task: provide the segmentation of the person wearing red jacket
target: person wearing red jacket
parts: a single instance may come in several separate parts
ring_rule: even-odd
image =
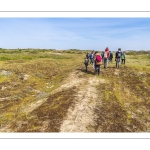
[[[104,68],[107,68],[108,67],[108,63],[110,55],[109,48],[107,46],[104,53]]]

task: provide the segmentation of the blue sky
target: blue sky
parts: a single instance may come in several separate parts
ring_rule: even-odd
[[[113,51],[117,50],[119,47],[123,50],[150,50],[150,18],[86,18],[68,18],[0,18],[0,48],[34,48],[57,49],[74,49],[72,48],[84,50],[86,49],[91,50],[103,50],[107,47]]]

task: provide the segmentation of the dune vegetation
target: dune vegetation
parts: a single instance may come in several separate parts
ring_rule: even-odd
[[[115,68],[115,60],[111,63],[109,63],[109,67],[105,70],[102,64],[100,76],[94,75],[94,71],[91,64],[89,64],[87,74],[85,71],[85,67],[83,63],[87,50],[59,50],[23,49],[10,50],[0,49],[0,132],[149,132],[150,130],[150,51],[144,52],[146,51],[128,51],[126,54],[126,65],[121,65],[120,69]]]

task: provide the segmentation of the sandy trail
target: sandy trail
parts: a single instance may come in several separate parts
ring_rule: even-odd
[[[90,78],[80,86],[76,96],[75,102],[75,106],[74,108],[70,107],[68,110],[67,116],[60,128],[60,132],[89,132],[91,131],[91,127],[94,126],[94,118],[97,116],[94,116],[94,110],[96,105],[96,101],[98,97],[97,92],[96,85],[100,84],[100,82],[104,82],[104,80],[99,78],[96,76]]]
[[[89,77],[85,77],[83,72],[75,71],[74,71],[65,79],[60,87],[54,90],[51,94],[57,93],[57,92],[71,88],[74,86],[78,87],[77,88],[77,92],[73,101],[75,101],[75,105],[74,107],[70,106],[66,117],[61,125],[60,130],[60,132],[91,132],[91,127],[94,126],[94,118],[96,117],[94,113],[94,110],[96,105],[96,101],[98,97],[96,86],[97,85],[106,81],[96,76]],[[22,109],[22,112],[31,112],[38,107],[43,104],[46,100],[47,99],[41,99],[28,105],[28,107],[24,107],[24,109]],[[11,128],[10,125],[8,125],[0,129],[0,132],[11,132]]]

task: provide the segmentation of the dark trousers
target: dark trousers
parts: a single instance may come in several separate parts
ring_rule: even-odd
[[[108,66],[108,58],[104,58],[104,68],[107,68]]]
[[[113,63],[112,62],[112,58],[109,58],[109,62]]]
[[[122,62],[120,63],[125,64],[125,59],[122,59]]]
[[[93,59],[91,57],[90,62],[90,64],[93,64]]]
[[[85,65],[85,70],[87,73],[88,69],[88,65]]]
[[[95,65],[95,74],[98,74],[99,76],[100,72],[100,65]]]

